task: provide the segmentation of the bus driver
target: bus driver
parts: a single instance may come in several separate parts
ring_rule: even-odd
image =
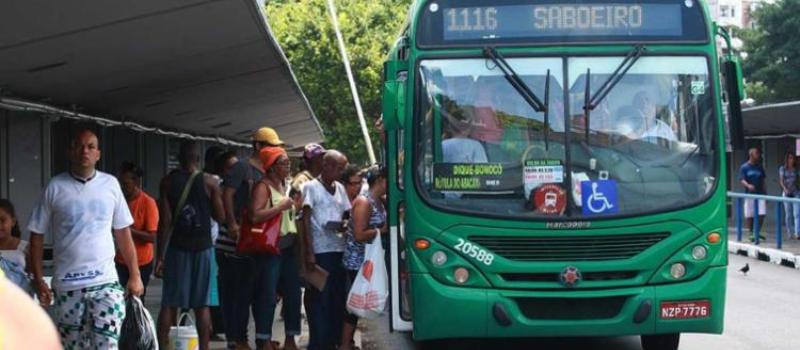
[[[677,137],[671,127],[656,117],[657,113],[656,105],[650,97],[647,92],[642,90],[635,94],[633,100],[633,105],[642,119],[645,128],[641,136],[642,139],[655,138],[659,138],[671,141],[677,141]]]

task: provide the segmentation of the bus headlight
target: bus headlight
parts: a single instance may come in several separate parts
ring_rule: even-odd
[[[702,260],[706,258],[707,254],[707,250],[704,246],[700,245],[698,245],[692,248],[692,257],[697,260]]]
[[[709,268],[724,268],[725,264],[725,258],[727,254],[724,250],[724,237],[719,234],[720,229],[706,231],[711,233],[697,237],[692,241],[685,244],[675,251],[670,258],[665,261],[659,268],[657,273],[652,276],[649,282],[653,284],[670,283],[680,283],[687,280],[692,280],[706,273]]]
[[[466,283],[466,282],[469,278],[469,272],[466,268],[462,267],[459,267],[455,269],[454,274],[454,278],[457,283],[462,284]]]
[[[447,254],[442,251],[437,251],[432,255],[431,260],[432,264],[436,266],[441,266],[447,262]]]
[[[673,278],[678,279],[682,278],[686,273],[686,268],[683,263],[674,263],[670,268],[670,273]]]

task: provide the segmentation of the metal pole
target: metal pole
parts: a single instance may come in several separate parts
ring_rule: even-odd
[[[331,17],[338,43],[343,62],[345,67],[349,82],[351,91],[364,138],[371,164],[375,164],[376,160],[369,135],[356,86],[352,73],[349,60],[342,36],[339,27],[333,0],[328,0],[327,3],[329,12]]]
[[[783,205],[783,203],[781,202],[776,202],[776,239],[777,249],[781,249],[782,245],[782,217],[781,213]]]
[[[737,241],[740,242],[742,241],[742,198],[735,198],[736,202],[736,223]]]
[[[756,245],[760,244],[760,235],[759,210],[759,199],[754,199],[753,202],[754,203],[753,208],[753,226],[752,228],[754,236],[754,241]]]

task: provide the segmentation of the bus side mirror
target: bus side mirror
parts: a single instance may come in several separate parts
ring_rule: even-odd
[[[727,60],[723,62],[723,70],[725,78],[725,86],[728,99],[728,118],[731,141],[732,148],[736,150],[741,150],[745,148],[743,122],[741,106],[742,90],[741,70],[738,61],[732,60]]]
[[[387,130],[392,130],[403,129],[404,124],[405,106],[405,81],[390,80],[385,82],[383,91],[382,104],[384,128]]]

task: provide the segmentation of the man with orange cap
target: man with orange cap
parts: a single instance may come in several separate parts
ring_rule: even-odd
[[[240,256],[234,253],[224,253],[219,261],[220,285],[220,300],[224,316],[226,339],[232,347],[239,349],[248,349],[247,340],[247,330],[250,314],[250,306],[254,297],[254,281],[252,277],[254,270],[254,264],[251,258],[246,256]],[[279,147],[285,145],[273,128],[263,127],[255,131],[252,137],[253,150],[251,156],[246,159],[242,159],[233,166],[223,179],[223,203],[226,215],[227,237],[234,241],[238,240],[242,209],[250,202],[251,187],[264,177],[263,165],[259,155],[261,149],[268,146]]]

